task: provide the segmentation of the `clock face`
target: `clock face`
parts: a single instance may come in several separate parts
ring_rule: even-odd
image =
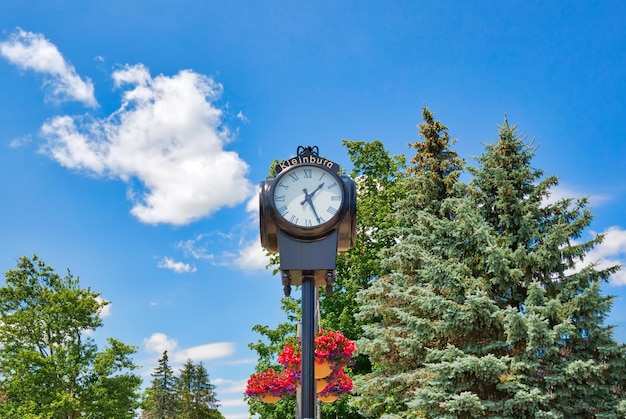
[[[344,197],[342,180],[331,172],[318,166],[302,165],[294,167],[279,175],[275,181],[272,198],[273,203],[279,216],[292,225],[303,228],[315,228],[330,222],[341,210]]]

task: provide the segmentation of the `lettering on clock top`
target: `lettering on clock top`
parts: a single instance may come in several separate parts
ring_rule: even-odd
[[[288,168],[301,164],[322,166],[332,171],[337,174],[339,173],[339,165],[325,158],[314,155],[301,155],[283,161],[275,166],[275,173],[276,175]],[[310,177],[310,172],[305,170],[304,175],[305,178]]]

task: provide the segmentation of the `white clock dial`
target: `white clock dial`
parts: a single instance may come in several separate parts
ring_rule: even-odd
[[[318,166],[303,165],[294,167],[278,177],[274,186],[272,199],[278,215],[291,224],[302,228],[314,228],[329,222],[341,211],[344,197],[342,180],[336,175]]]

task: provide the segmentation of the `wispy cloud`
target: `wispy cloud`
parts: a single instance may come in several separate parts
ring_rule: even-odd
[[[209,260],[213,265],[227,267],[243,271],[253,271],[265,269],[270,260],[261,246],[258,234],[250,239],[246,239],[244,233],[230,234],[212,233],[214,234],[202,234],[190,239],[181,241],[177,244],[177,248],[182,249],[185,254],[200,260]],[[216,253],[213,249],[222,249]]]
[[[112,73],[115,86],[123,91],[121,106],[108,117],[58,115],[42,125],[41,133],[46,142],[42,150],[63,166],[95,176],[118,178],[130,184],[128,196],[133,202],[132,214],[145,223],[183,225],[210,215],[222,208],[238,205],[251,195],[253,185],[246,177],[249,167],[236,152],[225,150],[232,137],[230,131],[223,123],[223,110],[216,104],[222,93],[222,86],[211,78],[186,69],[172,76],[160,75],[153,77],[145,66],[139,64],[120,67]],[[82,80],[65,60],[57,48],[41,35],[19,30],[7,41],[0,44],[0,53],[15,65],[44,74],[55,96],[79,100],[91,106],[96,105],[91,82]]]
[[[570,198],[579,199],[587,197],[591,207],[598,207],[611,200],[611,196],[605,194],[591,193],[585,193],[579,190],[566,186],[558,185],[550,189],[550,196],[545,200],[544,204],[551,204],[565,198]]]
[[[172,259],[168,257],[165,257],[159,261],[157,266],[160,268],[167,269],[171,270],[177,273],[185,273],[196,272],[196,267],[184,262],[177,262]]]
[[[0,43],[0,54],[13,64],[24,70],[30,70],[44,75],[46,91],[50,100],[59,101],[78,101],[90,107],[98,107],[94,94],[94,87],[90,79],[83,80],[77,73],[74,67],[65,60],[55,45],[48,40],[42,35],[18,29],[5,41]]]
[[[248,215],[244,221],[238,224],[229,232],[215,232],[199,234],[195,238],[180,241],[176,247],[184,251],[186,255],[201,260],[209,260],[214,266],[222,266],[244,271],[264,270],[269,262],[269,258],[260,243],[259,234],[258,190],[252,195],[245,206]],[[216,251],[213,249],[221,249]]]
[[[160,354],[167,350],[169,358],[172,362],[180,364],[190,359],[196,362],[227,357],[233,354],[235,350],[234,342],[221,342],[204,344],[187,348],[180,348],[176,339],[170,338],[166,334],[158,332],[143,340],[144,346],[147,352],[156,354]]]

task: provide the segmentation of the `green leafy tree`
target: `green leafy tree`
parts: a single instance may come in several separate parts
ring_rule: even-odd
[[[103,322],[98,312],[109,303],[99,299],[99,294],[79,286],[79,280],[69,273],[63,278],[35,255],[18,259],[17,269],[7,271],[5,284],[0,290],[0,390],[2,397],[0,416],[4,418],[63,418],[72,419],[80,417],[97,418],[132,418],[137,405],[140,377],[131,372],[136,368],[130,357],[136,352],[135,348],[109,338],[107,347],[100,352],[88,333],[101,326]]]
[[[210,382],[208,373],[202,362],[198,363],[194,363],[189,359],[183,366],[178,376],[176,388],[180,403],[180,411],[178,417],[181,419],[219,419],[224,417],[218,410],[218,404],[215,391],[215,386]]]
[[[177,417],[180,411],[179,399],[176,392],[177,380],[169,363],[169,358],[166,349],[158,361],[158,365],[151,374],[153,378],[150,387],[146,389],[142,409],[142,418],[151,419],[168,419]]]

